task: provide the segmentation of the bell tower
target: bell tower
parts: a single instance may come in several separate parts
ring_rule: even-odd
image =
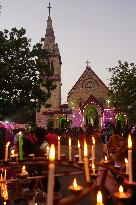
[[[46,126],[48,120],[48,116],[46,116],[46,119],[43,119],[43,112],[54,111],[59,109],[61,104],[61,63],[61,58],[59,50],[58,45],[55,41],[55,37],[53,28],[52,24],[52,20],[50,14],[51,7],[49,2],[49,6],[47,7],[49,10],[49,15],[47,21],[46,33],[45,35],[43,48],[48,51],[49,55],[49,65],[50,69],[53,69],[53,73],[52,80],[56,87],[55,89],[51,91],[51,96],[48,100],[47,103],[51,105],[51,107],[49,108],[42,107],[39,113],[37,113],[37,119],[36,119],[38,126]]]

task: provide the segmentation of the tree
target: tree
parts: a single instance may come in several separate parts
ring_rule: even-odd
[[[22,109],[26,111],[26,115],[33,111],[39,111],[42,105],[47,106],[47,101],[51,94],[51,90],[55,87],[52,82],[51,77],[53,73],[52,69],[49,69],[48,63],[49,57],[48,53],[42,48],[42,44],[38,43],[31,48],[31,40],[25,36],[26,32],[22,27],[19,31],[15,28],[12,28],[11,31],[5,30],[0,32],[0,113],[2,117],[10,116],[18,112],[18,110],[22,110]]]
[[[120,109],[123,112],[127,115],[129,123],[132,125],[136,122],[136,66],[134,63],[130,63],[130,64],[126,62],[122,63],[121,61],[118,61],[118,66],[117,66],[113,68],[108,68],[109,72],[113,73],[110,79],[110,94],[112,98],[113,105]]]

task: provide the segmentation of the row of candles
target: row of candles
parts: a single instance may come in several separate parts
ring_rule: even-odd
[[[4,171],[2,168],[0,178],[0,194],[4,201],[4,205],[8,204],[7,203],[6,201],[8,200],[8,191],[6,179],[6,168]]]
[[[131,182],[133,181],[132,172],[132,143],[131,136],[129,133],[128,140],[128,159],[129,160],[125,159],[126,167],[126,174],[130,175],[129,176],[129,182]],[[23,152],[22,148],[23,142],[22,136],[23,138],[22,132],[19,132],[18,134],[19,138],[19,159],[22,160],[23,158]],[[95,160],[95,140],[93,136],[92,138],[92,169],[94,172],[95,168],[94,162]],[[84,161],[85,167],[88,167],[88,160],[85,158],[88,158],[87,145],[85,140],[84,147]],[[69,161],[72,161],[72,149],[71,138],[69,138]],[[9,141],[6,145],[5,150],[5,161],[9,160],[8,159],[8,151],[10,143]],[[83,162],[82,161],[81,148],[79,140],[78,139],[78,143],[79,159],[79,163]],[[60,152],[61,154],[60,147],[61,149],[60,142],[60,136],[58,136],[58,160],[60,160]],[[12,156],[10,157],[16,157],[17,160],[18,156],[17,154],[15,154],[15,150],[12,150],[10,155]],[[49,148],[47,145],[47,150],[46,155],[47,153],[47,160],[49,157]],[[86,171],[86,176],[88,176],[88,171]],[[87,177],[87,180],[89,180],[89,177]],[[87,170],[87,168],[84,169]]]
[[[49,158],[49,162],[50,160],[49,167],[49,172],[48,181],[51,183],[48,183],[48,188],[47,201],[47,205],[52,205],[53,203],[53,198],[54,182],[54,178],[55,166],[54,162],[55,158],[55,149],[54,145],[51,145],[50,150],[48,148]],[[125,170],[128,172],[129,178],[129,182],[131,183],[133,182],[132,171],[132,143],[131,136],[129,133],[128,140],[128,163],[126,162],[127,169]],[[84,140],[84,156],[83,160],[84,162],[84,166],[85,172],[86,182],[90,182],[89,166],[88,155],[88,150],[86,140]],[[93,174],[95,171],[95,167],[94,163],[95,159],[95,140],[96,139],[92,138],[92,166]],[[23,154],[22,147],[23,143],[22,138],[22,133],[19,133],[19,152],[20,160],[24,159],[23,158]],[[72,149],[71,138],[69,138],[69,161],[72,161]],[[9,160],[8,159],[8,148],[10,143],[9,142],[6,144],[5,153],[5,161]],[[82,162],[82,160],[80,142],[78,141],[79,158],[79,162]],[[60,147],[61,149],[60,142],[60,135],[58,138],[58,160],[60,160]],[[100,195],[100,192],[99,193]]]

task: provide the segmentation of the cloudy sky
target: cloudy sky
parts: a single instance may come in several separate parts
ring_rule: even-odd
[[[116,66],[119,59],[123,61],[134,62],[136,63],[136,28],[135,24],[136,16],[136,0],[50,0],[52,8],[51,11],[51,15],[53,22],[53,27],[55,32],[56,42],[58,43],[62,59],[62,103],[66,102],[67,94],[72,87],[86,68],[85,63],[87,59],[91,62],[90,64],[93,70],[107,86],[108,84],[109,74],[106,68]],[[0,17],[0,30],[7,29],[14,27],[20,28],[23,27],[27,30],[27,36],[32,39],[32,43],[36,43],[40,41],[41,37],[44,37],[46,28],[46,22],[48,15],[48,10],[47,8],[49,1],[45,0],[0,0],[2,7]]]

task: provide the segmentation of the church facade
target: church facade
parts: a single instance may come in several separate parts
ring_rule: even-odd
[[[62,87],[61,78],[61,58],[59,50],[58,45],[55,41],[55,37],[52,24],[52,20],[50,16],[50,3],[49,6],[49,15],[47,20],[47,24],[45,37],[44,42],[44,47],[50,54],[50,61],[49,59],[50,68],[54,68],[53,80],[56,84],[56,88],[51,92],[51,97],[48,101],[49,105],[50,103],[52,107],[48,108],[42,107],[39,113],[36,114],[36,121],[38,126],[47,127],[52,125],[55,128],[60,128],[67,123],[71,127],[80,127],[85,125],[89,125],[93,126],[98,129],[104,127],[104,110],[107,106],[108,94],[108,89],[106,86],[87,63],[85,70],[79,78],[68,94],[67,100],[68,104],[61,104],[61,85]]]

